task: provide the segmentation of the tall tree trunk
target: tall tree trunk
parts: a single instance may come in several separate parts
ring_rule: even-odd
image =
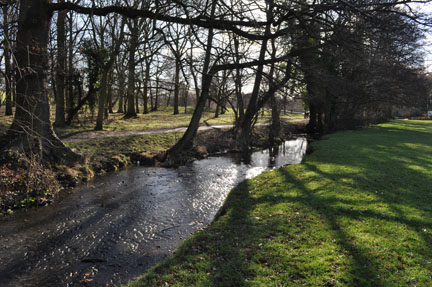
[[[99,92],[98,107],[98,112],[96,122],[95,130],[102,130],[103,128],[103,124],[105,108],[105,104],[107,96],[108,76],[109,72],[105,69],[103,69],[103,73],[102,74],[100,88]]]
[[[179,82],[180,78],[180,65],[181,65],[180,61],[176,58],[175,67],[175,78],[174,97],[174,109],[173,114],[175,115],[179,114],[179,94],[180,86]]]
[[[199,85],[198,78],[194,70],[193,61],[193,49],[190,49],[189,60],[189,66],[192,77],[194,82],[195,90],[195,99],[197,104],[199,99],[200,94],[200,90]]]
[[[135,95],[135,54],[138,44],[138,31],[137,27],[138,23],[137,19],[133,19],[132,28],[129,45],[129,51],[128,74],[128,85],[127,92],[128,100],[127,111],[125,117],[135,117],[137,112],[135,108],[136,103],[135,102]]]
[[[59,11],[57,21],[57,53],[56,76],[56,109],[55,126],[65,126],[65,58],[65,46],[66,38],[65,27],[66,11]],[[64,2],[64,0],[60,0],[59,3]]]
[[[242,121],[243,123],[244,115],[244,105],[242,93],[242,79],[241,70],[238,68],[236,68],[235,81],[235,89],[237,104],[238,116],[236,120],[235,127],[236,129],[240,128]],[[235,34],[234,36],[235,62],[237,65],[240,64],[239,43],[238,37]]]
[[[9,31],[8,6],[6,5],[2,7],[3,15],[3,27],[4,37],[5,43],[3,44],[5,48],[4,47],[5,69],[5,75],[6,97],[6,107],[5,114],[8,116],[13,114],[12,105],[12,84],[11,61],[11,43],[9,35]]]
[[[315,133],[317,129],[317,110],[314,103],[310,101],[308,101],[309,113],[309,122],[307,125],[307,129],[309,133]]]
[[[47,88],[48,54],[47,50],[49,29],[52,14],[48,6],[49,0],[21,0],[18,24],[17,44],[15,58],[17,62],[17,79],[16,112],[12,125],[3,139],[0,146],[4,148],[11,148],[28,154],[37,155],[46,161],[53,162],[69,162],[78,161],[81,157],[75,154],[60,141],[53,131],[50,120],[50,111]]]
[[[184,108],[184,112],[186,115],[187,111],[188,97],[188,93],[189,87],[186,87],[184,92],[183,92]]]
[[[124,88],[125,84],[124,77],[120,71],[119,76],[119,91],[118,89],[119,97],[119,103],[117,113],[123,113],[124,111]]]
[[[175,158],[181,152],[193,146],[193,140],[198,130],[200,122],[201,117],[204,110],[205,106],[209,93],[212,80],[214,73],[210,69],[210,64],[212,48],[213,42],[214,32],[213,28],[209,28],[208,33],[207,43],[207,47],[204,59],[202,74],[202,84],[201,93],[192,117],[190,122],[186,131],[180,140],[168,151],[167,156]],[[210,17],[214,17],[216,6],[217,1],[213,0]]]
[[[135,107],[136,113],[139,113],[139,100],[138,93],[135,97]]]
[[[113,98],[112,91],[113,93],[111,86],[112,87],[112,80],[113,82],[112,75],[114,73],[110,73],[109,78],[109,83],[111,83],[109,86],[111,87],[108,89],[108,113],[113,113]]]
[[[269,132],[269,137],[270,145],[272,146],[276,144],[275,139],[280,137],[280,112],[275,95],[275,93],[272,93],[271,98],[271,102],[272,120]]]
[[[68,54],[68,75],[67,80],[68,90],[67,94],[66,105],[67,113],[72,115],[74,112],[74,104],[73,83],[73,72],[74,74],[73,67],[73,20],[72,15],[69,15],[68,23],[69,33]],[[74,117],[68,115],[68,117]]]
[[[214,117],[217,118],[219,117],[220,103],[222,89],[223,88],[219,86],[217,89],[218,89],[217,93],[215,94],[217,95],[216,98],[216,108]]]
[[[150,111],[153,111],[154,110],[154,106],[153,93],[151,88],[149,91],[150,107]]]
[[[159,77],[157,77],[156,80],[155,96],[155,100],[154,104],[153,111],[157,111],[158,110],[159,98]]]
[[[98,104],[98,112],[96,121],[95,130],[103,130],[103,122],[106,102],[107,96],[108,83],[109,75],[112,71],[113,66],[116,58],[120,50],[121,43],[123,42],[124,34],[125,18],[123,18],[121,25],[119,38],[117,39],[112,51],[107,62],[103,65],[102,72],[101,82],[100,86]],[[131,102],[134,104],[134,101]]]
[[[144,106],[143,110],[143,114],[147,114],[148,112],[148,86],[150,79],[150,63],[146,61],[145,70],[145,74],[143,92],[143,102]],[[152,104],[151,102],[151,106],[153,106],[153,102]],[[152,98],[151,101],[152,102]],[[152,108],[153,110],[153,107]]]
[[[254,85],[253,89],[246,112],[241,123],[241,134],[238,139],[240,142],[240,147],[243,152],[248,152],[250,144],[250,138],[251,128],[252,122],[259,108],[257,108],[257,102],[263,75],[263,71],[264,65],[260,64],[257,69],[255,79]],[[259,61],[264,61],[267,48],[267,44],[268,40],[267,39],[262,41],[259,57]],[[266,34],[270,33],[270,24],[268,24],[266,28]]]

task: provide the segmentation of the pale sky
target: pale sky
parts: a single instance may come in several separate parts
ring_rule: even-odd
[[[426,52],[425,64],[427,68],[428,71],[432,72],[432,29],[430,29],[426,36],[426,39],[424,43],[424,48]],[[432,18],[432,3],[427,3],[429,4],[421,4],[411,5],[420,11],[429,14]]]

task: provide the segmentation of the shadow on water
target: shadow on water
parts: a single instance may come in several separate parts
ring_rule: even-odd
[[[0,286],[96,286],[125,283],[142,273],[150,267],[170,255],[185,238],[208,225],[224,202],[229,191],[244,179],[253,177],[267,169],[288,164],[300,162],[306,149],[306,139],[301,138],[284,144],[278,151],[267,151],[252,153],[249,164],[230,156],[204,159],[175,169],[134,167],[115,174],[109,174],[74,190],[70,194],[63,196],[53,205],[35,210],[18,211],[14,216],[0,220]]]

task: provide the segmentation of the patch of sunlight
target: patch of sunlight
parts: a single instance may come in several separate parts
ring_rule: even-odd
[[[406,221],[412,221],[419,224],[425,225],[431,225],[432,223],[432,222],[429,218],[425,217],[425,213],[424,211],[412,206],[410,206],[405,203],[406,204],[392,204],[391,207],[394,211],[397,218],[402,219]]]
[[[422,173],[424,176],[431,177],[431,167],[430,165],[424,166],[420,166],[416,164],[406,164],[405,167],[413,171]]]
[[[330,164],[324,163],[326,164],[320,164],[315,166],[318,171],[318,173],[335,174],[339,174],[344,173],[346,177],[347,176],[352,175],[357,175],[362,172],[363,168],[354,166],[351,164],[346,164],[328,163]]]

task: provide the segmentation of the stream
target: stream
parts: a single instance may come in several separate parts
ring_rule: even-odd
[[[0,218],[0,286],[117,286],[132,280],[160,261],[170,256],[187,237],[207,226],[223,203],[229,191],[242,180],[254,177],[266,170],[290,164],[300,163],[306,151],[307,141],[304,137],[283,143],[277,150],[272,152],[268,150],[252,153],[249,160],[242,160],[236,155],[227,155],[200,160],[177,168],[133,167],[97,178],[86,185],[80,186],[62,195],[50,206],[34,209],[16,211],[13,216]]]

